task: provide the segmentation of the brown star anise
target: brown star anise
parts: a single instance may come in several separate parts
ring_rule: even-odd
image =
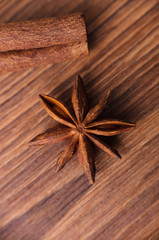
[[[96,135],[111,136],[119,134],[132,129],[135,125],[131,123],[124,122],[119,120],[103,119],[99,121],[95,121],[102,112],[106,106],[108,102],[108,98],[110,94],[109,90],[99,101],[97,105],[88,111],[87,97],[83,83],[81,77],[77,76],[74,82],[73,88],[72,101],[73,107],[76,117],[70,114],[67,108],[59,101],[54,98],[48,96],[40,93],[40,97],[43,105],[48,114],[54,119],[65,126],[59,126],[53,129],[50,129],[43,133],[35,137],[31,142],[34,144],[57,143],[57,142],[70,138],[68,142],[61,155],[57,161],[56,172],[60,170],[64,166],[66,162],[75,152],[78,144],[79,161],[83,168],[85,173],[89,180],[92,185],[95,179],[95,170],[93,158],[92,147],[90,141],[91,141],[98,147],[112,157],[121,158],[118,152],[99,139]]]

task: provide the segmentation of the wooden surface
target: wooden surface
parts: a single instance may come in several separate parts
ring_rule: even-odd
[[[69,0],[33,0],[11,0],[0,0],[0,22],[22,21],[28,19],[57,16],[77,11],[85,11],[88,31],[90,53],[88,57],[70,62],[40,67],[19,72],[0,74],[0,81],[0,180],[0,240],[78,240],[159,240],[159,185],[158,156],[159,152],[158,143],[158,110],[159,50],[158,46],[159,38],[159,5],[157,0],[90,0],[86,1],[80,0],[73,1]],[[122,156],[120,160],[111,159],[105,154],[95,148],[96,166],[96,181],[93,187],[89,184],[77,160],[76,154],[59,173],[55,174],[55,163],[65,144],[49,145],[38,147],[29,147],[28,143],[34,136],[57,124],[46,113],[38,99],[38,94],[42,92],[58,98],[71,107],[70,98],[72,91],[72,81],[76,73],[80,73],[84,81],[89,98],[91,107],[95,104],[103,92],[109,88],[113,89],[110,104],[106,111],[106,116],[113,117],[137,123],[137,127],[134,131],[128,132],[117,137],[104,138],[106,142],[118,149]]]

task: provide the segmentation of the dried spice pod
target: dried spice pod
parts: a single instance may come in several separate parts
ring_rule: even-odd
[[[59,126],[55,128],[51,128],[46,131],[46,132],[41,134],[37,136],[31,141],[33,145],[35,145],[44,144],[49,142],[50,143],[57,143],[64,140],[70,138],[73,134],[74,136],[75,131],[74,130],[70,131],[70,128],[68,128],[64,126]]]
[[[116,135],[134,128],[135,124],[122,121],[118,120],[109,119],[105,119],[97,121],[93,121],[102,113],[107,103],[110,92],[109,90],[101,99],[97,105],[88,111],[87,97],[83,83],[81,77],[77,76],[74,82],[72,98],[72,102],[74,110],[76,117],[71,115],[65,106],[59,101],[46,95],[40,95],[43,105],[45,109],[52,118],[61,123],[67,126],[63,128],[63,134],[57,134],[57,131],[54,129],[48,132],[42,134],[34,138],[30,143],[38,145],[38,144],[51,143],[61,140],[68,138],[70,139],[60,157],[57,162],[56,172],[60,170],[64,166],[67,161],[74,153],[78,148],[79,161],[82,166],[85,173],[88,179],[91,184],[95,181],[95,168],[94,164],[93,151],[92,147],[91,142],[111,157],[120,158],[120,156],[118,152],[100,139],[97,135],[105,136],[109,136]],[[62,138],[58,137],[62,135]]]

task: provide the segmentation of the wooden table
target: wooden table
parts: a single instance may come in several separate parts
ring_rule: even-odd
[[[159,7],[158,0],[78,0],[74,1],[68,0],[20,0],[0,0],[0,22],[6,22],[56,16],[78,11],[85,11],[88,32],[90,55],[84,58],[65,63],[61,63],[18,72],[1,74],[0,79],[0,180],[0,240],[120,240],[159,240],[159,183],[158,156],[159,152],[158,141],[158,129],[159,57]],[[51,119],[43,109],[38,97],[40,92],[56,97],[71,106],[70,98],[72,91],[72,82],[76,74],[80,74],[84,81],[91,105],[96,104],[102,94],[110,88],[113,89],[110,104],[106,111],[106,115],[110,118],[117,118],[137,123],[136,129],[116,137],[105,138],[106,142],[118,149],[122,156],[120,160],[111,159],[106,154],[95,148],[96,180],[93,186],[89,184],[75,155],[59,173],[55,174],[55,163],[65,144],[47,145],[39,147],[29,146],[28,142],[36,135],[44,131],[48,128],[56,125],[55,121]]]

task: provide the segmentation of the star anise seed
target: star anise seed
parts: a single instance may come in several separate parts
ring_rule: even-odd
[[[111,157],[120,158],[120,156],[118,152],[99,139],[96,135],[107,136],[111,136],[119,134],[129,130],[135,127],[135,124],[130,123],[118,120],[106,119],[95,121],[106,107],[110,93],[109,91],[100,99],[98,104],[94,107],[88,111],[88,104],[87,97],[83,83],[83,82],[80,76],[77,76],[74,82],[73,88],[72,101],[75,116],[72,115],[64,105],[60,101],[46,95],[40,93],[40,98],[42,102],[44,108],[51,117],[58,122],[66,126],[59,126],[53,129],[49,129],[45,132],[35,137],[31,142],[36,145],[48,143],[56,143],[69,138],[69,140],[61,155],[57,161],[56,172],[60,170],[65,164],[69,158],[71,158],[75,152],[78,148],[79,157],[79,161],[83,168],[85,173],[89,180],[92,185],[95,179],[95,170],[92,147],[91,142],[92,142],[98,147],[105,152]]]

